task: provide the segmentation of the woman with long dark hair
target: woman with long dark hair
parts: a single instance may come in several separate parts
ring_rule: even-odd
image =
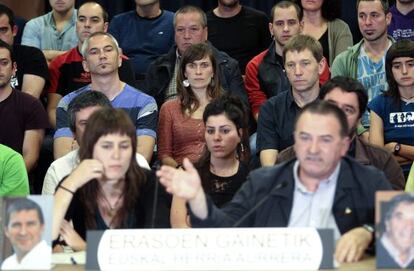
[[[200,175],[203,187],[206,192],[212,199],[217,206],[221,206],[232,199],[233,196],[243,183],[248,173],[249,146],[246,113],[242,103],[239,98],[226,95],[213,101],[207,105],[203,115],[203,121],[206,128],[204,136],[206,144],[206,147],[200,160],[194,164]],[[174,198],[171,210],[171,227],[184,228],[190,226],[187,220],[187,212],[184,201]]]

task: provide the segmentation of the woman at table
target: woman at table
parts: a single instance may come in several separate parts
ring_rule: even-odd
[[[162,164],[174,167],[180,167],[184,157],[188,157],[193,162],[197,161],[201,156],[204,146],[204,125],[202,119],[203,113],[206,106],[211,100],[220,96],[222,92],[217,69],[217,64],[211,48],[206,43],[201,43],[190,46],[183,55],[177,77],[177,88],[178,98],[167,101],[161,107],[159,117],[158,136],[158,157]]]
[[[302,33],[312,36],[321,43],[323,50],[323,54],[326,59],[330,67],[333,61],[337,55],[344,51],[353,44],[352,34],[348,25],[343,20],[339,19],[340,13],[340,4],[338,4],[336,0],[301,0],[299,3],[303,10],[303,29]]]
[[[204,136],[206,144],[206,148],[200,160],[194,164],[200,175],[204,190],[212,199],[215,204],[220,207],[229,201],[244,182],[248,173],[248,169],[247,164],[249,156],[248,149],[249,151],[246,113],[240,98],[227,96],[212,101],[207,105],[203,115],[203,121],[206,128]],[[174,228],[183,228],[190,227],[187,217],[187,210],[184,201],[174,197],[171,209],[171,226]]]
[[[370,118],[369,141],[374,144],[385,147],[392,152],[402,168],[405,176],[407,178],[414,156],[414,42],[409,40],[402,40],[393,44],[389,49],[386,55],[386,73],[388,85],[388,91],[374,98],[368,105],[370,112]]]
[[[151,224],[153,186],[154,182],[149,172],[144,171],[137,163],[135,158],[136,148],[136,136],[135,127],[126,112],[120,109],[106,108],[93,113],[88,120],[79,150],[80,163],[69,176],[62,180],[57,187],[54,198],[53,225],[52,237],[55,241],[59,236],[74,250],[84,250],[86,246],[85,239],[86,231],[94,229],[99,230],[122,228],[143,228]]]

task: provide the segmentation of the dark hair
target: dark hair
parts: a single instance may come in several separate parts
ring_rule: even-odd
[[[301,7],[297,4],[294,2],[286,0],[279,2],[272,7],[270,16],[271,20],[271,23],[273,23],[274,19],[274,15],[276,8],[281,8],[285,9],[290,7],[294,7],[296,11],[296,12],[299,22],[301,22],[303,18],[303,11]]]
[[[357,80],[353,78],[342,76],[337,76],[332,78],[323,85],[320,89],[320,94],[319,92],[320,99],[324,99],[326,95],[336,88],[340,88],[344,92],[350,93],[354,93],[357,97],[358,101],[359,113],[359,119],[365,111],[367,106],[368,100],[367,92],[364,86]]]
[[[116,227],[127,227],[128,223],[128,213],[133,211],[141,193],[141,189],[146,180],[146,176],[144,172],[137,164],[135,156],[137,143],[135,127],[126,112],[122,109],[104,108],[93,113],[88,120],[81,142],[79,150],[79,157],[81,161],[85,159],[92,159],[94,147],[99,139],[103,136],[110,134],[118,133],[122,135],[126,135],[131,139],[132,153],[129,167],[125,175],[124,196],[122,206],[113,219],[113,225]],[[83,205],[85,212],[85,224],[88,230],[96,228],[95,216],[98,208],[97,204],[97,200],[101,195],[102,192],[96,179],[90,181],[79,189],[80,193],[80,200]]]
[[[414,204],[414,194],[408,193],[403,193],[395,196],[388,202],[388,208],[385,214],[385,221],[389,221],[392,217],[396,208],[402,203]]]
[[[207,88],[207,96],[212,99],[219,97],[222,93],[218,67],[217,62],[212,49],[207,43],[192,44],[184,53],[182,57],[179,70],[177,76],[177,91],[181,104],[181,108],[183,115],[187,109],[190,115],[196,111],[199,107],[199,102],[191,87],[192,86],[185,87],[182,81],[186,79],[185,74],[186,65],[195,61],[203,59],[204,57],[208,57],[212,63],[213,71],[213,77],[211,80],[211,82]]]
[[[8,50],[10,55],[11,62],[14,63],[15,61],[15,57],[13,49],[13,47],[7,43],[0,39],[0,48],[4,48]]]
[[[239,160],[247,163],[249,159],[250,153],[248,127],[247,111],[243,103],[240,98],[229,94],[226,94],[211,101],[206,107],[203,114],[203,121],[205,125],[209,117],[223,114],[236,126],[237,132],[241,139],[241,141],[236,150]],[[195,166],[199,171],[204,189],[208,189],[211,180],[210,163],[211,154],[206,145],[201,157],[195,164]],[[241,128],[242,134],[238,133]]]
[[[337,120],[340,126],[340,135],[341,137],[345,137],[349,135],[348,124],[347,119],[345,114],[340,108],[333,104],[326,101],[320,100],[309,103],[302,108],[302,110],[298,115],[295,122],[295,129],[298,122],[298,121],[302,115],[309,112],[310,113],[327,116],[325,115],[330,115],[334,116]]]
[[[86,1],[79,6],[78,10],[83,6],[87,4],[95,4],[99,6],[101,8],[103,21],[105,22],[109,22],[109,17],[107,12],[101,4],[95,1],[88,1],[90,0]]]
[[[15,17],[13,12],[10,8],[3,4],[0,4],[0,17],[1,15],[5,15],[7,16],[9,20],[9,24],[12,29],[15,25]]]
[[[44,218],[43,213],[39,205],[34,201],[30,199],[26,198],[22,197],[24,198],[10,198],[4,220],[4,224],[6,228],[7,228],[10,221],[10,217],[12,213],[17,213],[15,212],[34,210],[36,211],[39,219],[40,224],[43,225],[44,223]]]
[[[112,107],[110,102],[108,98],[102,92],[96,91],[90,90],[92,91],[87,91],[83,92],[74,98],[69,104],[67,109],[69,121],[69,127],[74,134],[76,131],[76,113],[88,107],[98,106],[105,107]]]
[[[414,41],[408,40],[409,39],[404,39],[396,42],[388,49],[385,60],[385,64],[386,76],[388,84],[388,89],[385,95],[391,97],[396,105],[400,105],[400,98],[399,88],[392,71],[393,61],[396,58],[403,57],[407,57],[414,58]]]
[[[328,21],[332,21],[336,19],[341,17],[341,4],[342,6],[341,0],[323,0],[323,2],[321,8],[321,16]],[[303,10],[303,7],[301,1],[302,0],[298,0],[298,4]]]
[[[201,19],[201,24],[203,28],[207,27],[207,17],[204,11],[198,7],[190,5],[185,5],[177,10],[174,15],[173,21],[173,25],[175,29],[176,25],[177,16],[181,14],[193,13],[197,13],[200,15]]]
[[[297,34],[299,35],[294,36],[291,38],[289,40],[286,44],[283,49],[283,56],[284,64],[286,61],[286,56],[287,52],[291,51],[295,51],[299,52],[303,51],[307,48],[311,52],[315,59],[319,62],[323,59],[323,50],[321,44],[311,36],[302,34]]]
[[[380,2],[384,12],[386,15],[389,11],[389,4],[388,0],[357,0],[357,1],[356,5],[357,11],[360,3],[361,2],[371,2],[378,1]]]

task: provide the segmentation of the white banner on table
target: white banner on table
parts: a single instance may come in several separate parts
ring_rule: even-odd
[[[97,253],[97,263],[101,270],[246,270],[296,270],[300,269],[315,270],[319,269],[322,261],[323,253],[323,247],[320,235],[316,229],[310,228],[216,228],[212,229],[159,229],[137,230],[109,230],[102,233],[99,242],[99,234],[94,238],[88,232],[88,253]],[[91,264],[87,261],[87,268],[94,268]],[[90,247],[94,242],[97,250]],[[88,259],[92,258],[88,255]]]

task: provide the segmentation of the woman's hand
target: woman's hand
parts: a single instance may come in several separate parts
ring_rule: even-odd
[[[67,220],[63,220],[60,231],[61,236],[68,246],[69,246],[75,251],[81,251],[86,250],[86,242],[79,235],[74,229],[72,225]]]
[[[93,179],[98,179],[103,177],[104,173],[104,168],[103,164],[99,161],[95,159],[85,159],[79,164],[65,180],[63,184],[64,186],[74,192],[87,183]]]

